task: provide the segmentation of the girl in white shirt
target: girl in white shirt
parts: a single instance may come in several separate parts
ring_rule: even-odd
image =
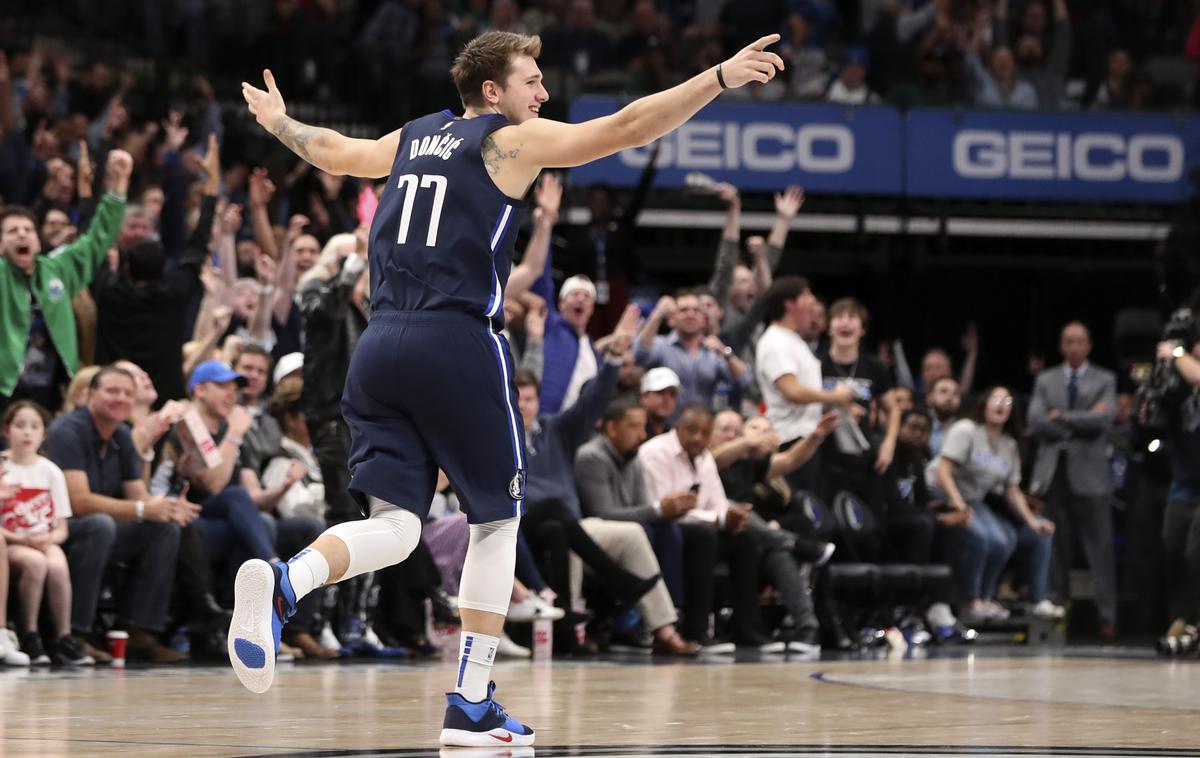
[[[94,664],[70,635],[71,585],[67,559],[61,547],[69,535],[66,520],[71,514],[64,474],[54,463],[38,454],[45,439],[49,414],[37,404],[27,401],[18,401],[7,408],[2,420],[4,434],[9,444],[5,462],[5,481],[15,492],[0,502],[0,535],[7,544],[8,562],[18,580],[20,607],[19,627],[21,648],[35,665],[51,663],[37,629],[38,616],[44,595],[48,602],[55,629],[53,652],[57,662],[72,665]]]

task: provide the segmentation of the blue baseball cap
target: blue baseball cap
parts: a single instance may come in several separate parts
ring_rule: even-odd
[[[845,55],[845,65],[859,65],[865,67],[869,67],[870,56],[866,47],[858,45],[846,48]]]
[[[235,372],[226,364],[217,360],[210,360],[201,363],[194,369],[189,380],[188,387],[189,395],[193,392],[198,385],[206,382],[221,383],[232,381],[236,382],[239,387],[244,387],[249,383],[247,378]]]

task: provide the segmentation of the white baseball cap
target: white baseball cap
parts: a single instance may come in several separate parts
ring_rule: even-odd
[[[293,373],[302,369],[304,361],[303,353],[299,352],[294,352],[283,355],[276,363],[273,374],[273,380],[275,384],[279,384],[284,378]]]
[[[595,285],[588,277],[581,275],[575,275],[565,280],[560,289],[559,296],[560,300],[564,299],[573,292],[581,290],[586,291],[595,300],[597,295],[597,291]]]
[[[665,367],[655,367],[646,372],[641,381],[641,393],[658,392],[673,387],[678,389],[682,386],[679,377],[672,369]]]

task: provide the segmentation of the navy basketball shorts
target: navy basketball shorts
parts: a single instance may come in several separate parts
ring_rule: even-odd
[[[525,476],[523,424],[518,409],[511,354],[505,337],[493,332],[484,317],[448,311],[375,312],[352,354],[341,405],[351,434],[350,491],[366,512],[367,497],[374,496],[426,518],[435,489],[437,468],[445,471],[471,523],[488,523],[521,515]]]

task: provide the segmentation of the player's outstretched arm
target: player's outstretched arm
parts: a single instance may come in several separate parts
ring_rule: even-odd
[[[242,91],[250,111],[264,128],[305,161],[331,174],[373,178],[384,177],[389,174],[398,147],[401,129],[374,140],[350,138],[330,129],[306,125],[287,116],[284,101],[270,70],[264,70],[263,75],[267,90],[261,90],[246,82],[242,82]]]
[[[577,166],[629,148],[648,144],[682,125],[720,93],[722,88],[715,68],[709,69],[674,87],[636,100],[612,115],[577,124],[567,124],[539,118],[529,120],[511,129],[500,130],[496,136],[499,149],[528,168]],[[727,88],[736,88],[751,82],[768,83],[785,65],[779,55],[764,49],[780,39],[780,35],[773,34],[758,39],[721,64],[721,75]]]

